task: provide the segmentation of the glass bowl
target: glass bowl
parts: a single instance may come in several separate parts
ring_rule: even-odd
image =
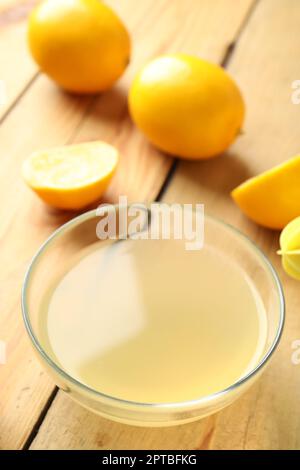
[[[105,394],[91,388],[70,375],[46,352],[39,330],[40,310],[44,294],[54,281],[64,264],[90,245],[96,242],[103,243],[96,234],[100,215],[94,210],[78,216],[55,231],[39,250],[33,259],[26,274],[22,292],[22,310],[26,328],[37,355],[58,386],[74,400],[95,413],[112,420],[139,426],[168,426],[190,422],[214,413],[231,403],[249,388],[264,370],[279,342],[283,327],[285,312],[282,288],[276,272],[266,257],[247,237],[231,226],[208,215],[204,215],[204,243],[228,255],[251,279],[262,301],[267,318],[267,337],[264,350],[257,362],[247,374],[225,389],[213,394],[189,401],[170,403],[146,403],[129,401]],[[123,235],[117,225],[117,238]],[[121,206],[109,206],[118,211]]]

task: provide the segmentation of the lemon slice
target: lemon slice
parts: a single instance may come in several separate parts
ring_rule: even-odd
[[[274,229],[282,229],[292,220],[300,215],[300,154],[267,171],[247,180],[232,191],[232,197],[241,210],[251,219],[257,223],[263,226]]]
[[[297,217],[285,227],[280,236],[280,249],[277,253],[282,256],[282,265],[287,274],[296,279],[300,281],[300,217]]]
[[[33,153],[23,164],[23,176],[25,181],[32,190],[46,203],[57,208],[75,210],[80,209],[94,202],[100,198],[107,187],[115,171],[118,162],[119,156],[117,149],[110,145],[100,141],[86,143],[50,149]]]

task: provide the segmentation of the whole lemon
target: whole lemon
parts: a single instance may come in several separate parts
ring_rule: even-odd
[[[125,26],[113,11],[99,0],[45,0],[34,9],[29,19],[28,32],[29,46],[33,57],[43,72],[44,72],[62,87],[67,90],[80,93],[90,93],[99,92],[110,88],[121,75],[129,62],[130,52],[130,38]]]
[[[223,152],[233,141],[240,131],[244,120],[245,108],[242,96],[237,86],[228,74],[219,66],[186,54],[170,54],[155,59],[146,65],[134,79],[129,96],[129,107],[133,120],[155,146],[167,153],[189,159],[201,159],[213,157]]]

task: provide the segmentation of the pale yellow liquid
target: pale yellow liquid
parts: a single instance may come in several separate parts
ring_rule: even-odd
[[[265,313],[262,302],[251,281],[229,258],[208,247],[198,252],[185,251],[183,241],[123,241],[115,243],[97,243],[86,251],[68,267],[45,297],[40,318],[43,345],[52,358],[69,374],[81,382],[108,395],[138,402],[175,402],[191,400],[225,389],[246,374],[259,362],[265,346],[267,330]]]

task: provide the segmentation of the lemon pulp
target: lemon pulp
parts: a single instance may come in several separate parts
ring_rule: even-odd
[[[102,195],[114,173],[118,162],[118,151],[112,146],[100,141],[97,141],[51,149],[37,152],[31,155],[23,164],[23,175],[26,182],[46,203],[59,208],[72,209],[79,209],[95,201]]]
[[[300,281],[300,217],[298,217],[288,224],[281,233],[280,240],[280,246],[281,248],[278,252],[278,254],[282,255],[282,264],[285,271],[292,277]]]

